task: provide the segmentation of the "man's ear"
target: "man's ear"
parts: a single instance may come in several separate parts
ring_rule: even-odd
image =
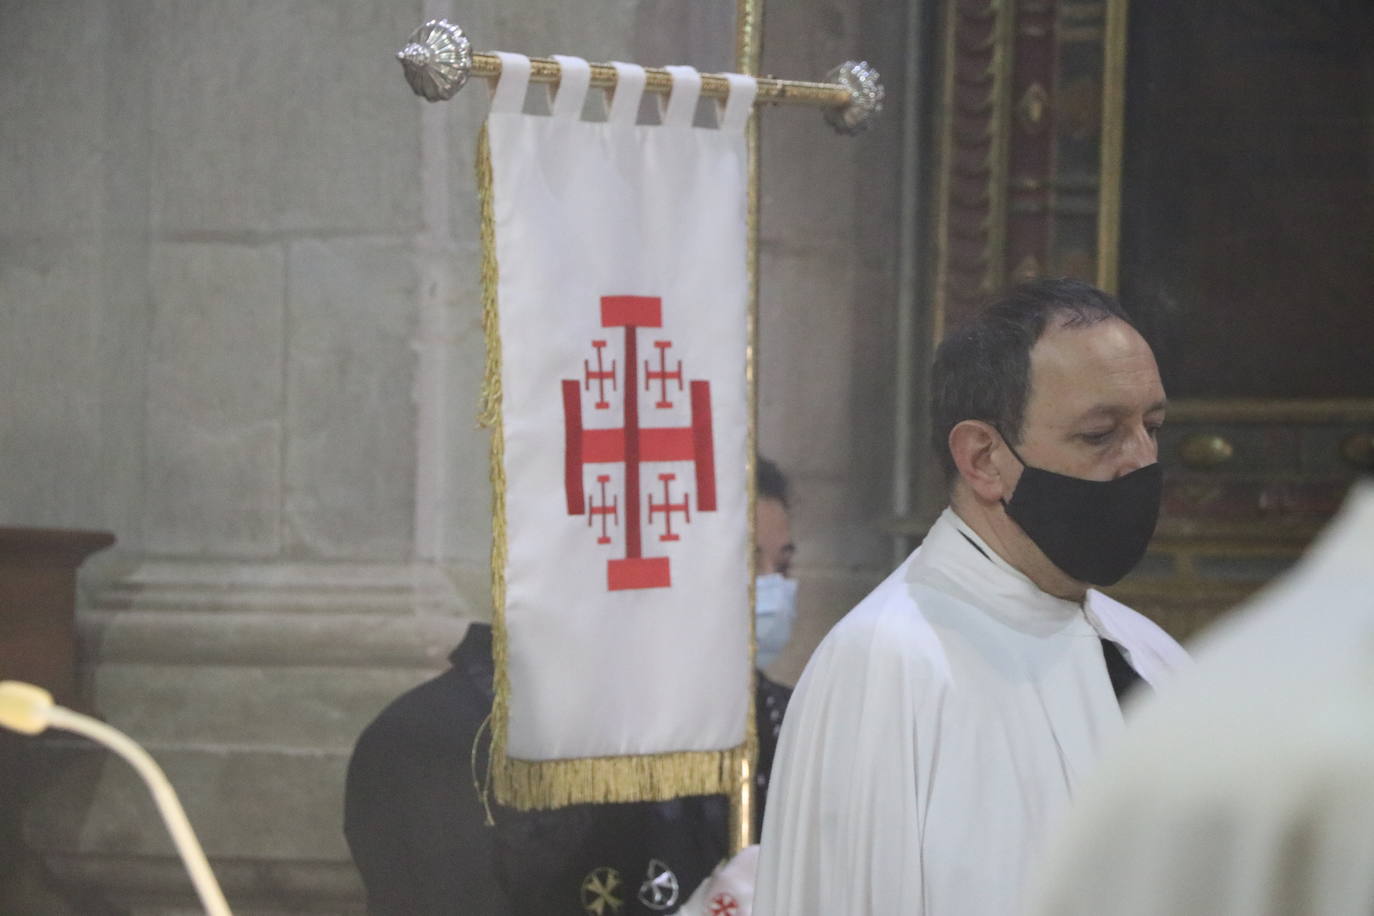
[[[950,431],[948,445],[953,460],[962,479],[980,499],[990,502],[996,502],[1009,496],[1015,481],[1009,481],[1001,474],[993,458],[1003,441],[989,423],[977,420],[964,420],[955,425]]]

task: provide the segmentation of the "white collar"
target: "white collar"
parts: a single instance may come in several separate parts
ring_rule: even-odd
[[[1087,621],[1081,603],[1059,598],[1043,591],[1026,576],[1004,560],[950,508],[945,508],[912,558],[907,576],[909,582],[924,583],[976,607],[1008,626],[1034,636],[1048,636],[1060,632],[1075,621]]]

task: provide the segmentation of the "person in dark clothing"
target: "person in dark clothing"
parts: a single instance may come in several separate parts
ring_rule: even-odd
[[[362,732],[349,763],[345,795],[344,833],[368,893],[368,911],[375,916],[446,914],[523,916],[585,912],[603,916],[673,913],[728,854],[729,799],[721,795],[684,797],[662,802],[575,805],[546,811],[520,811],[484,801],[483,782],[491,737],[484,725],[491,711],[493,675],[490,625],[474,623],[450,657],[451,669],[398,697]],[[771,462],[759,459],[758,530],[760,660],[782,647],[794,616],[791,588],[770,588],[763,581],[769,575],[787,580],[793,548],[787,524],[786,481]],[[764,798],[778,734],[791,690],[757,672],[755,706],[759,751],[755,799],[755,834],[762,819]]]

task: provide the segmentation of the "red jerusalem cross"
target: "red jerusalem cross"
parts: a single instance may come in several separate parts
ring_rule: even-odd
[[[739,910],[739,903],[730,893],[722,892],[713,897],[709,903],[708,908],[709,916],[738,916]]]
[[[670,473],[662,473],[657,477],[663,485],[664,499],[663,503],[655,503],[652,494],[648,499],[648,519],[652,523],[655,514],[660,512],[664,515],[665,533],[658,538],[661,542],[678,541],[681,535],[672,531],[672,517],[674,512],[682,513],[686,522],[690,522],[690,504],[685,493],[681,502],[677,503],[672,502],[670,485],[677,475]]]
[[[614,391],[616,380],[616,366],[613,360],[609,371],[603,367],[603,350],[607,344],[607,340],[593,340],[592,344],[596,352],[597,369],[592,371],[589,361],[584,360],[584,390],[590,390],[590,385],[594,380],[598,386],[598,398],[595,404],[596,409],[601,410],[607,409],[611,406],[605,397],[605,391],[606,381],[610,382]]]
[[[649,391],[651,384],[655,381],[659,382],[660,388],[659,400],[654,405],[659,408],[670,408],[674,405],[667,398],[667,385],[670,380],[676,381],[679,392],[683,386],[682,363],[678,361],[676,371],[667,371],[667,357],[666,352],[671,346],[671,341],[654,341],[654,346],[658,349],[660,366],[658,370],[651,370],[649,360],[645,360],[645,390]]]
[[[593,501],[588,510],[588,526],[592,526],[593,518],[601,517],[601,532],[597,539],[598,544],[610,544],[611,540],[608,530],[608,517],[618,520],[618,505],[614,498],[608,502],[606,491],[606,485],[611,479],[609,475],[598,475],[596,479],[600,488],[600,504]]]
[[[645,427],[640,425],[639,404],[637,330],[662,327],[661,298],[642,296],[604,296],[600,298],[602,328],[624,327],[623,426],[609,429],[585,429],[582,422],[581,384],[575,379],[562,380],[565,425],[565,484],[568,514],[588,514],[582,471],[586,464],[622,464],[624,469],[626,557],[608,560],[608,589],[617,590],[669,587],[671,583],[669,558],[643,556],[643,513],[640,488],[640,465],[651,462],[690,461],[694,464],[698,511],[716,511],[716,495],[709,381],[690,381],[691,424],[684,427]],[[648,498],[649,520],[663,512],[666,530],[660,541],[676,540],[681,536],[672,529],[672,515],[677,511],[690,521],[686,494],[674,504],[669,487],[676,475],[659,474],[664,490],[663,504]],[[658,407],[664,406],[668,378],[681,382],[681,366],[671,374],[666,368],[666,342],[657,342],[662,374],[649,372],[646,360],[646,384],[651,377],[663,386]],[[600,503],[590,510],[602,517],[602,535],[597,541],[606,543],[607,506],[604,475],[597,475],[602,487]],[[584,363],[585,381],[604,382]],[[601,347],[597,346],[598,372],[602,372]]]

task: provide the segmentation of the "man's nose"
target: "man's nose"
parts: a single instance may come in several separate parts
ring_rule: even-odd
[[[1117,477],[1123,476],[1158,461],[1158,447],[1156,439],[1145,426],[1141,425],[1137,428],[1123,445],[1121,456],[1121,463],[1117,470]]]

